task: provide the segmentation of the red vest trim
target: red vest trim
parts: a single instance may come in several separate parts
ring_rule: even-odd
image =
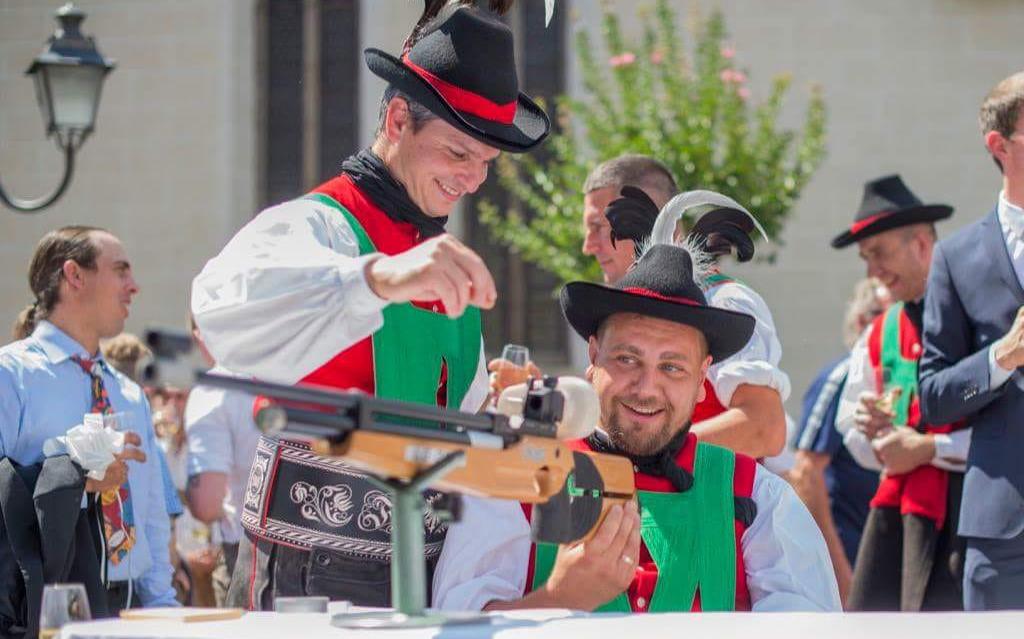
[[[694,424],[717,416],[729,409],[721,403],[710,381],[706,377],[703,383],[705,394],[705,399],[697,403],[692,414],[691,421]]]
[[[358,188],[347,174],[342,174],[315,188],[313,192],[330,196],[350,212],[359,222],[379,252],[389,255],[394,255],[410,249],[420,243],[421,239],[415,227],[407,223],[394,221],[382,211]],[[369,336],[342,352],[302,379],[302,383],[342,389],[358,389],[370,394],[375,393],[372,340]],[[416,303],[418,307],[443,313],[443,305],[439,302]],[[446,371],[440,371],[442,386]]]

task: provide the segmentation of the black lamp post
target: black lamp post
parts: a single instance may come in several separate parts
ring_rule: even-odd
[[[48,40],[46,49],[33,61],[26,74],[34,77],[37,98],[46,128],[47,137],[53,137],[65,156],[64,174],[56,190],[48,196],[27,200],[9,196],[0,185],[0,200],[9,207],[21,212],[34,212],[53,204],[64,192],[71,181],[75,154],[93,129],[104,78],[115,66],[113,61],[103,57],[98,51],[92,38],[82,34],[80,27],[86,15],[69,1],[55,13],[59,25],[56,31]]]

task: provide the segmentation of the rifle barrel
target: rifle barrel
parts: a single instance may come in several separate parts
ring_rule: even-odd
[[[346,393],[302,386],[293,386],[228,376],[205,372],[198,372],[195,377],[198,384],[243,392],[254,395],[260,395],[282,401],[316,405],[338,409],[351,409],[359,406],[360,396],[354,393]]]

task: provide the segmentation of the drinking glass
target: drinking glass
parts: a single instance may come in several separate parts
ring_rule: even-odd
[[[525,346],[513,344],[506,344],[503,349],[501,358],[506,361],[520,368],[525,368],[529,358],[529,349]]]
[[[492,373],[491,387],[494,394],[492,399],[493,405],[497,407],[497,401],[501,391],[509,387],[526,381],[529,375],[527,367],[529,360],[529,349],[525,346],[513,344],[506,344],[503,349],[501,357],[501,364]]]
[[[86,591],[83,585],[78,583],[58,584],[45,585],[43,593],[40,614],[39,635],[40,639],[54,639],[60,635],[61,628],[66,624],[78,621],[87,621],[91,619],[91,613]]]

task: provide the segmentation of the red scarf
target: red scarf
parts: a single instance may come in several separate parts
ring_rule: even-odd
[[[915,514],[932,520],[939,531],[944,527],[947,513],[948,472],[929,464],[925,464],[907,473],[896,475],[883,474],[878,489],[869,506],[899,508],[902,514]],[[919,331],[904,310],[900,315],[899,335],[901,356],[919,361],[922,349]],[[881,358],[883,326],[885,318],[884,312],[872,324],[868,339],[869,358],[874,371],[877,391],[881,393],[883,389]],[[920,424],[921,417],[917,388],[909,407],[907,427],[915,428]],[[925,424],[925,433],[944,434],[954,430],[954,425],[936,425]]]

